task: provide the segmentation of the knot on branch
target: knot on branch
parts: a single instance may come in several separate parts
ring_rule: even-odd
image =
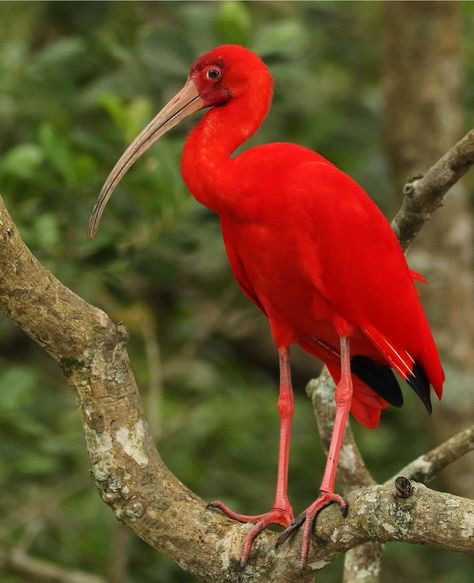
[[[408,197],[410,198],[414,196],[416,190],[416,186],[417,182],[423,178],[423,174],[418,174],[414,176],[409,178],[406,184],[404,185],[403,190],[403,194]]]
[[[414,488],[409,479],[403,476],[398,476],[395,481],[396,496],[403,499],[407,499],[411,497],[413,493]]]

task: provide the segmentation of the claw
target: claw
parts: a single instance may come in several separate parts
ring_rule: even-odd
[[[236,521],[244,523],[253,522],[257,522],[266,515],[265,514],[255,515],[246,515],[237,513],[233,511],[220,501],[216,500],[211,502],[207,504],[206,508],[220,510],[223,514]]]
[[[295,518],[292,522],[281,534],[276,541],[275,548],[279,547],[283,543],[297,530],[304,524],[303,537],[300,557],[301,567],[303,570],[306,566],[308,557],[310,541],[316,522],[317,516],[322,509],[334,503],[339,505],[343,518],[347,517],[348,506],[345,500],[340,496],[332,492],[321,491],[318,498],[310,507]]]
[[[278,548],[282,544],[297,530],[298,530],[305,520],[306,518],[306,512],[303,512],[297,516],[292,522],[280,535],[277,540],[275,544],[275,548]]]
[[[253,544],[258,535],[271,524],[279,524],[285,526],[294,523],[292,510],[289,504],[283,508],[274,508],[270,511],[266,513],[258,515],[245,515],[234,512],[221,502],[217,500],[207,504],[207,508],[214,509],[218,509],[230,518],[244,523],[255,522],[254,526],[248,532],[244,540],[240,561],[240,567],[243,569],[247,564]]]

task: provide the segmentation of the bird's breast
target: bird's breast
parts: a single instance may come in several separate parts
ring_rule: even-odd
[[[233,272],[243,290],[258,305],[262,308],[271,321],[274,320],[286,325],[294,331],[294,341],[300,336],[316,335],[319,328],[332,320],[333,314],[331,306],[319,291],[307,273],[304,263],[298,250],[298,238],[293,236],[294,232],[276,229],[256,223],[251,224],[235,223],[224,218],[221,222],[226,249]]]

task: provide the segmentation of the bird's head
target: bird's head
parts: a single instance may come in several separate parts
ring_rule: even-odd
[[[270,74],[265,64],[255,53],[239,45],[223,45],[208,52],[195,61],[191,68],[188,80],[193,82],[200,96],[204,103],[204,107],[224,105],[231,100],[238,98],[245,94],[251,89],[258,92],[259,88],[271,91],[272,83]]]
[[[271,75],[262,60],[253,52],[238,45],[222,45],[211,50],[203,55],[193,63],[185,85],[151,121],[127,148],[112,170],[102,188],[90,219],[88,235],[91,239],[95,236],[102,215],[106,205],[117,185],[128,170],[142,154],[146,151],[164,134],[183,120],[199,110],[210,107],[222,107],[251,93],[269,102],[272,89]]]

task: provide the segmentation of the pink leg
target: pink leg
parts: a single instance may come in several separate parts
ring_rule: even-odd
[[[275,523],[287,527],[293,522],[293,513],[287,494],[288,471],[291,425],[294,408],[294,399],[291,380],[291,375],[288,348],[279,348],[280,376],[280,387],[278,403],[278,410],[280,418],[280,435],[277,478],[275,497],[272,510],[266,513],[257,515],[246,515],[236,513],[219,501],[215,501],[209,504],[209,508],[218,508],[229,517],[240,522],[255,522],[254,527],[247,533],[244,543],[241,558],[241,566],[245,565],[248,559],[254,539],[269,525]]]
[[[308,555],[310,539],[317,516],[322,509],[332,503],[338,503],[344,516],[347,511],[347,504],[342,497],[334,493],[334,487],[338,460],[352,399],[352,381],[350,369],[350,356],[349,341],[348,337],[342,337],[340,341],[341,351],[341,376],[335,392],[336,410],[334,425],[325,469],[318,497],[304,512],[300,514],[278,539],[277,546],[285,541],[291,533],[298,529],[305,522],[301,553],[301,563],[303,568],[306,564]]]

